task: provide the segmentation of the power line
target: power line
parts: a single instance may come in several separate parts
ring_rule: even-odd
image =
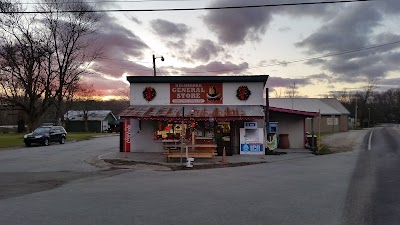
[[[339,52],[331,53],[315,57],[290,61],[289,62],[285,62],[272,64],[257,66],[246,68],[247,69],[252,69],[256,68],[274,66],[281,65],[285,65],[293,63],[308,61],[323,58],[340,55],[352,53],[360,51],[362,51],[377,48],[386,46],[400,43],[400,39],[399,41],[390,42],[377,45],[367,46],[367,47],[349,50]],[[227,72],[243,70],[244,69],[232,69],[228,70],[224,70],[206,71],[194,71],[189,73],[208,73],[206,72],[212,73]]]
[[[105,0],[103,1],[84,1],[78,2],[80,1],[75,1],[60,3],[63,4],[80,4],[84,3],[88,4],[109,3],[134,3],[153,2],[185,2],[198,1],[202,1],[200,0]],[[49,5],[56,4],[61,4],[57,2],[46,2],[42,3],[34,2],[20,2],[18,3],[13,3],[16,4],[26,5],[43,4]]]
[[[291,64],[294,63],[308,61],[323,58],[329,57],[346,54],[362,51],[377,48],[386,46],[400,43],[400,39],[399,41],[390,42],[377,45],[373,45],[361,48],[336,52],[314,57],[304,59],[300,59],[286,62],[272,64],[256,66],[246,68],[236,69],[226,69],[222,70],[206,71],[189,71],[189,73],[197,74],[204,73],[214,73],[227,72],[258,68],[274,66]],[[131,69],[133,68],[124,67],[126,68],[110,66],[102,65],[98,67],[102,67],[111,68],[126,70],[124,69]],[[148,69],[134,69],[132,70],[139,71],[152,71],[151,67],[147,70]],[[123,61],[130,61],[128,60],[106,58],[110,60]]]
[[[274,4],[252,5],[235,6],[215,7],[186,8],[176,8],[154,9],[108,9],[100,10],[96,9],[92,10],[62,10],[56,11],[62,13],[80,13],[111,12],[152,12],[175,11],[189,11],[210,10],[233,9],[256,8],[271,7],[294,6],[311,5],[330,4],[347,3],[362,2],[375,1],[373,0],[341,0],[337,1],[331,1],[309,2],[290,3]],[[41,14],[54,13],[49,11],[35,11],[17,12],[9,11],[7,12],[0,12],[0,14]]]
[[[367,50],[375,48],[382,47],[386,46],[400,43],[400,39],[399,41],[396,41],[382,44],[369,46],[362,48],[355,49],[338,52],[333,53],[329,53],[324,55],[319,56],[310,58],[302,59],[286,62],[279,63],[266,65],[258,66],[261,67],[274,66],[279,65],[283,65],[300,62],[323,58],[340,55],[352,53],[356,52],[361,51]],[[252,67],[255,68],[259,68],[257,67]]]
[[[128,62],[139,63],[150,64],[153,62],[145,61],[137,61],[129,60],[121,59],[117,59],[105,57],[98,57],[99,59],[103,59],[115,61],[121,61]]]

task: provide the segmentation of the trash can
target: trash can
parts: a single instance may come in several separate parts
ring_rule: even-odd
[[[317,135],[314,135],[314,137],[310,134],[308,132],[306,138],[307,136],[307,139],[306,148],[310,148],[317,146]],[[314,145],[313,147],[313,142],[314,144]],[[314,143],[313,140],[314,139]]]
[[[283,149],[287,149],[290,148],[290,144],[288,136],[290,135],[288,134],[279,134],[279,148]]]

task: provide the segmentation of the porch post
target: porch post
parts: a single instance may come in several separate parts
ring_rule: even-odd
[[[264,148],[264,154],[266,154],[266,149],[269,150],[267,144],[268,137],[269,123],[269,90],[270,89],[266,88],[266,104],[264,108],[265,118],[265,123],[264,130],[265,128],[264,140],[264,144],[262,145],[266,146]]]

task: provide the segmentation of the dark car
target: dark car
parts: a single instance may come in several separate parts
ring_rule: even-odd
[[[25,145],[29,147],[32,143],[41,144],[47,146],[51,142],[57,142],[61,144],[64,144],[66,140],[67,134],[66,130],[61,126],[41,126],[36,129],[31,133],[25,135],[24,137],[24,141]]]

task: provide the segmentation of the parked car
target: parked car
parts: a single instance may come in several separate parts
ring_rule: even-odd
[[[29,147],[32,143],[41,144],[47,146],[51,142],[57,142],[61,144],[65,143],[67,137],[67,133],[65,129],[61,126],[41,126],[36,129],[31,133],[25,135],[24,137],[24,141],[25,145]]]

